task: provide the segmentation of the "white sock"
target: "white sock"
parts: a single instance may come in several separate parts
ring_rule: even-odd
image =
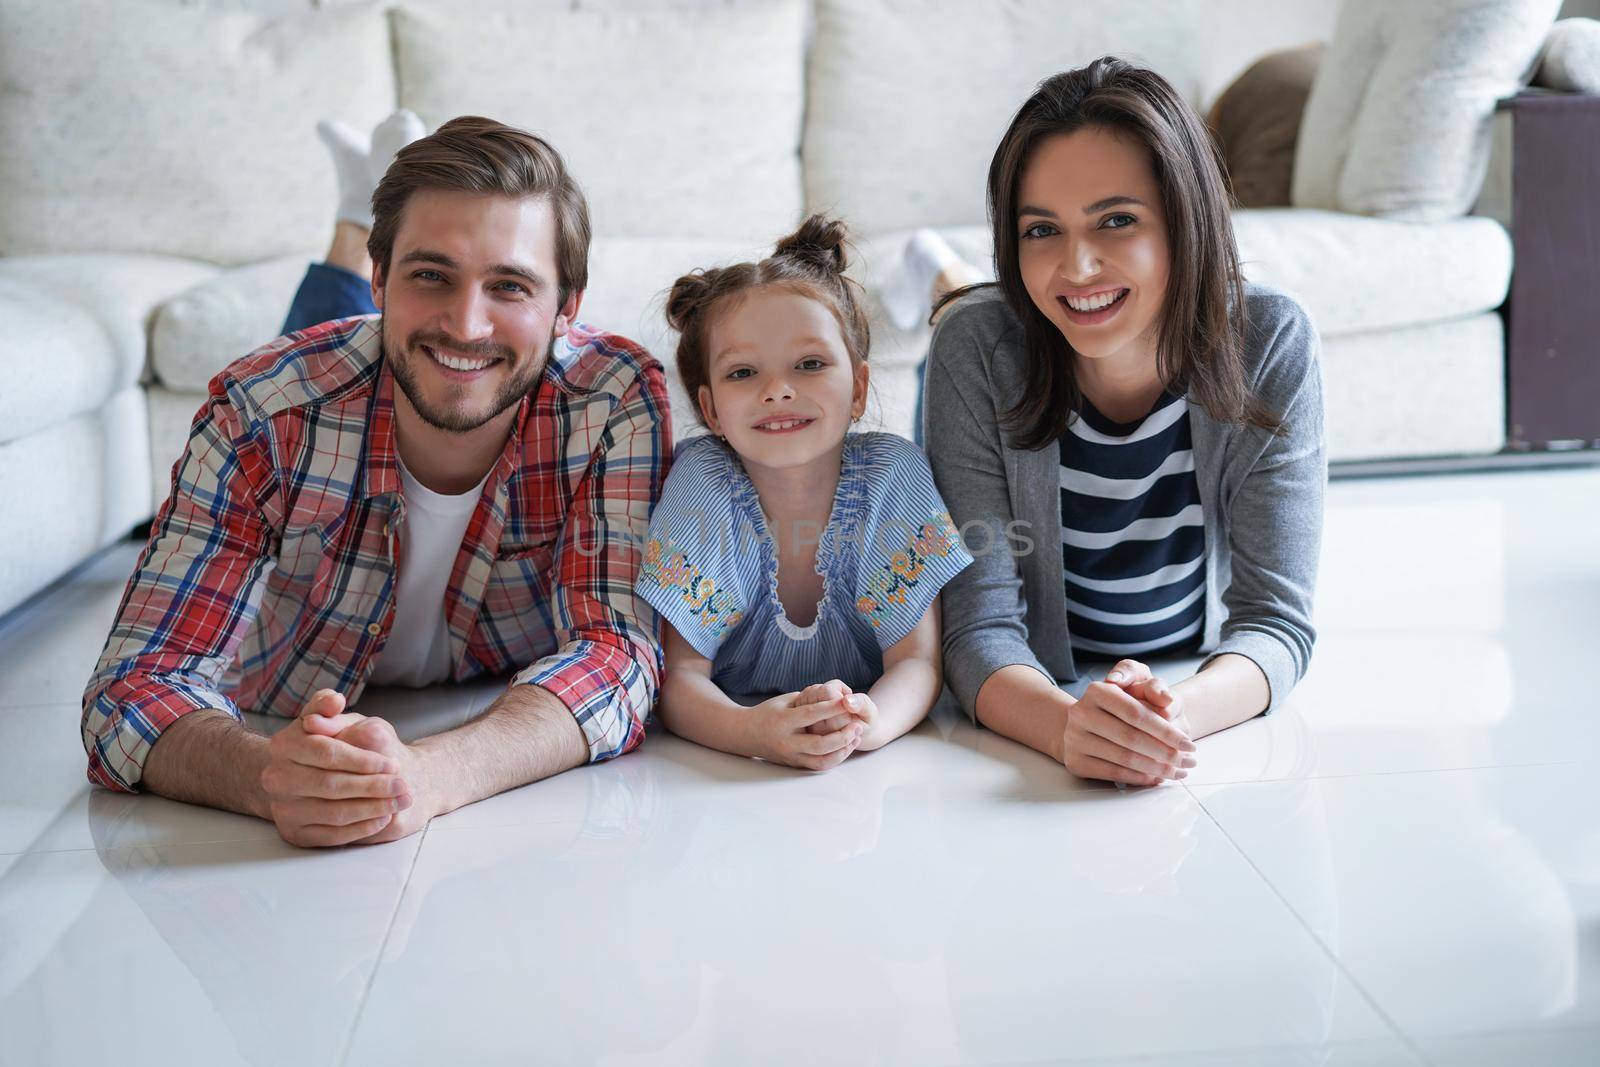
[[[317,123],[316,132],[333,157],[339,188],[339,201],[335,217],[367,229],[372,229],[371,199],[376,186],[401,148],[424,135],[426,131],[420,119],[412,111],[401,109],[380,122],[369,137],[338,120],[324,120]]]
[[[902,330],[913,329],[930,314],[933,300],[932,288],[935,281],[946,269],[963,262],[946,241],[931,229],[921,229],[912,235],[905,248],[898,268],[883,288],[882,299],[893,323]]]

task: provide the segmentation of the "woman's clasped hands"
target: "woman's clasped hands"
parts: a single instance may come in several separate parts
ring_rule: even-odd
[[[1194,743],[1182,699],[1140,662],[1125,658],[1114,665],[1103,682],[1092,683],[1069,709],[1063,734],[1061,762],[1076,776],[1150,787],[1169,779],[1183,779],[1196,764]]]

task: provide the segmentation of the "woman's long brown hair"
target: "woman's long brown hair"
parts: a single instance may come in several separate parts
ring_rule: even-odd
[[[1169,391],[1185,392],[1216,420],[1277,430],[1277,420],[1254,400],[1247,382],[1243,351],[1247,323],[1242,279],[1230,215],[1231,199],[1213,139],[1188,103],[1158,74],[1109,56],[1045,80],[1020,108],[996,149],[988,174],[988,202],[999,287],[1007,304],[1022,322],[1029,353],[1027,383],[1021,398],[1005,415],[1016,447],[1037,450],[1057,441],[1081,407],[1082,397],[1075,378],[1075,353],[1060,330],[1032,303],[1019,268],[1018,188],[1034,149],[1046,138],[1096,126],[1131,136],[1146,147],[1164,205],[1171,258],[1169,279],[1160,317],[1157,351],[1157,370]],[[948,294],[940,306],[967,291]]]

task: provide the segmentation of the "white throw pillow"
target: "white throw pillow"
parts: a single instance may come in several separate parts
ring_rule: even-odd
[[[1193,103],[1198,94],[1200,58],[1195,47],[1201,8],[1194,0],[1151,0],[1135,5],[1066,5],[1057,0],[1011,0],[1005,4],[979,5],[962,0],[817,0],[815,38],[810,59],[805,145],[807,208],[841,214],[862,234],[930,226],[981,224],[985,217],[985,180],[992,153],[1017,109],[1044,77],[1084,65],[1103,54],[1116,54],[1157,70]]]
[[[1297,140],[1292,196],[1293,205],[1415,221],[1435,221],[1463,215],[1470,209],[1484,180],[1491,139],[1491,121],[1496,101],[1516,93],[1529,72],[1555,16],[1560,0],[1347,0],[1313,86]]]
[[[150,366],[161,383],[177,391],[203,391],[215,373],[279,336],[287,310],[312,257],[301,253],[223,271],[164,303],[157,312],[151,329]]]
[[[395,106],[386,16],[366,3],[273,18],[243,10],[219,10],[141,0],[36,1],[0,3],[0,81],[11,87],[0,96],[0,253],[9,255],[81,251],[157,252],[228,264],[246,262],[327,242],[337,193],[332,165],[313,132],[316,120],[332,116],[368,128]]]
[[[633,237],[729,237],[768,240],[795,226],[800,208],[799,142],[803,86],[804,12],[797,0],[779,0],[732,9],[633,11],[528,11],[480,2],[425,3],[414,0],[394,12],[401,105],[416,111],[431,129],[454,116],[478,113],[544,136],[562,155],[587,194],[594,234]]]
[[[1571,18],[1558,21],[1547,36],[1544,50],[1534,80],[1540,86],[1563,91],[1589,93],[1600,93],[1600,21],[1586,18]]]

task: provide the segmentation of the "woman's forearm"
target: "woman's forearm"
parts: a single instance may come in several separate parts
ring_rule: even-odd
[[[1172,691],[1182,699],[1184,712],[1192,729],[1192,738],[1200,738],[1252,719],[1267,708],[1270,696],[1267,680],[1260,668],[1249,658],[1235,654],[1223,654],[1212,660],[1206,667],[1189,678],[1172,686]]]
[[[1063,760],[1062,748],[1068,709],[1074,701],[1041,672],[1024,664],[1012,664],[994,671],[981,686],[976,699],[976,716],[981,724],[997,733],[1042,752],[1058,762]]]
[[[690,741],[733,754],[750,757],[762,757],[752,709],[734,702],[709,678],[699,672],[669,669],[663,683],[658,713],[668,730]]]
[[[857,750],[876,749],[907,733],[925,718],[937,700],[943,684],[942,672],[935,658],[913,658],[902,660],[887,667],[880,679],[869,688],[868,694],[878,711],[878,719],[862,738]]]

